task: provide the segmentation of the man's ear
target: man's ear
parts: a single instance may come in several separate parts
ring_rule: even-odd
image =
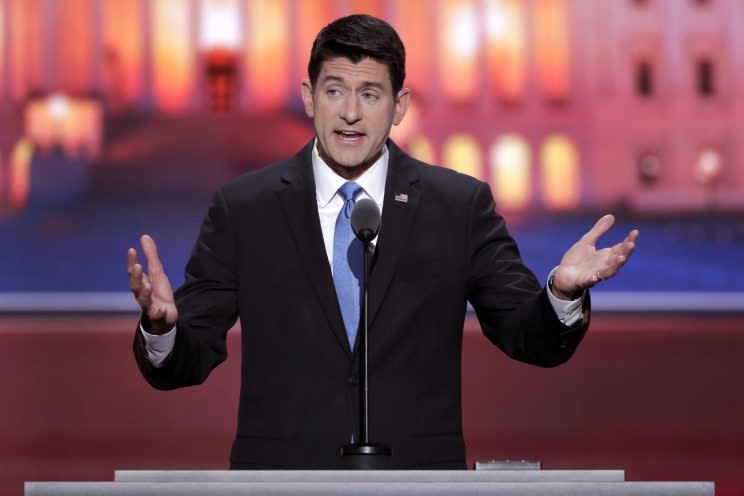
[[[309,79],[302,80],[301,90],[301,94],[306,114],[311,120],[314,116],[313,95],[313,90],[312,85]]]
[[[393,124],[397,126],[403,119],[408,109],[409,104],[410,100],[410,89],[403,87],[398,93],[395,103],[394,113]]]

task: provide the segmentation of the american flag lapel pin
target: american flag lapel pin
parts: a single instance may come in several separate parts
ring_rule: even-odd
[[[394,200],[398,202],[407,203],[408,201],[408,195],[406,194],[396,194],[394,198]]]

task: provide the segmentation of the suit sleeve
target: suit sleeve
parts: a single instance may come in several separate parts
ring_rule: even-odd
[[[474,308],[485,336],[513,359],[540,366],[551,367],[563,363],[571,357],[588,328],[590,303],[588,291],[584,305],[584,315],[580,322],[570,327],[563,325],[558,319],[546,293],[546,289],[541,287],[536,277],[522,262],[516,243],[509,234],[503,219],[496,211],[492,195],[486,183],[480,183],[472,199],[468,233],[469,270],[468,285],[468,299]]]
[[[138,324],[133,344],[133,348],[138,367],[147,381],[156,389],[170,389],[202,383],[213,369],[227,357],[226,334],[236,321],[238,314],[237,293],[238,289],[236,260],[235,237],[230,228],[229,211],[222,193],[219,189],[214,195],[207,215],[202,224],[199,235],[185,270],[185,282],[174,294],[179,316],[176,326],[176,337],[172,353],[158,369],[149,362]]]

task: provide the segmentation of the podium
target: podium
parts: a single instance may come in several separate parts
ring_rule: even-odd
[[[290,470],[283,471],[269,470],[242,471],[234,470],[205,470],[201,471],[175,470],[156,471],[144,470],[116,470],[113,479],[118,482],[344,482],[348,483],[359,482],[548,482],[621,482],[625,480],[624,470],[489,470],[483,471],[449,470]]]
[[[393,496],[448,495],[479,496],[483,495],[518,496],[714,496],[714,483],[708,482],[626,482],[623,470],[550,470],[528,471],[519,470],[489,471],[426,471],[412,470],[378,471],[167,471],[147,470],[143,471],[118,470],[112,482],[25,482],[25,496],[138,496],[153,495],[186,496],[268,495],[277,496],[301,494],[315,496],[357,495],[362,496]]]

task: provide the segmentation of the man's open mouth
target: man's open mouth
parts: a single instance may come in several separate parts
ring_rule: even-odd
[[[344,141],[355,141],[361,139],[364,135],[363,133],[352,131],[344,131],[338,130],[333,132]]]

